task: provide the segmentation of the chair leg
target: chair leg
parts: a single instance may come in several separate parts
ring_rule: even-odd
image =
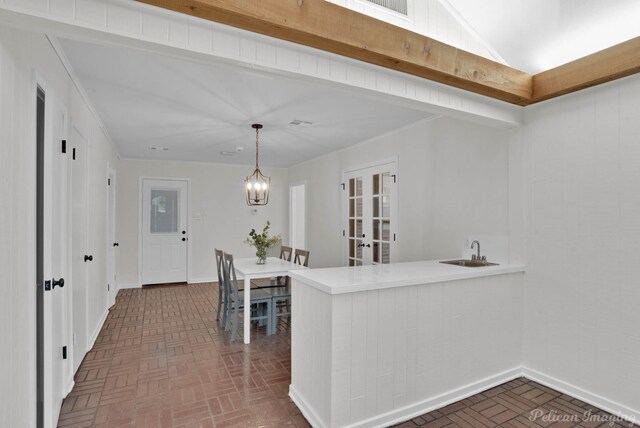
[[[220,316],[221,310],[223,304],[222,295],[222,289],[219,283],[218,285],[218,292],[219,290],[218,296],[217,313],[216,320],[220,320]]]
[[[273,322],[273,316],[272,316],[274,308],[273,299],[266,301],[267,328],[267,335],[273,335],[275,332],[275,326]]]
[[[239,306],[240,306],[238,302],[236,302],[236,304],[233,317],[232,326],[232,332],[231,341],[233,342],[235,339],[237,335],[237,331],[239,318]],[[249,308],[245,308],[246,311]]]
[[[230,305],[229,302],[229,296],[225,289],[223,292],[224,296],[223,309],[223,325],[225,330],[228,330],[227,325],[228,320],[229,316]]]

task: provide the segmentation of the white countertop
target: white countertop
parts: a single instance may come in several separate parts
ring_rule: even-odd
[[[445,264],[434,260],[430,261],[411,262],[351,267],[312,269],[301,271],[293,271],[288,274],[292,277],[329,294],[339,294],[432,283],[474,278],[510,273],[525,272],[525,266],[514,264],[502,264],[494,266],[480,267],[468,267]]]

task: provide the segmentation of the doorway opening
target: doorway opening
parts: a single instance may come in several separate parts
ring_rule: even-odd
[[[295,249],[306,249],[307,244],[306,241],[306,188],[305,184],[299,184],[290,186],[290,246]]]

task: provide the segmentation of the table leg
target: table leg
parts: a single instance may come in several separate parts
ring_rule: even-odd
[[[250,305],[251,297],[250,298],[251,287],[250,278],[247,276],[245,276],[244,281],[244,331],[243,335],[245,344],[250,344],[250,325],[251,309]]]

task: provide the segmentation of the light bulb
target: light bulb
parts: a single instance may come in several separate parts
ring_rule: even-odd
[[[247,190],[251,190],[252,186],[250,182],[248,182],[246,188],[247,186]]]

